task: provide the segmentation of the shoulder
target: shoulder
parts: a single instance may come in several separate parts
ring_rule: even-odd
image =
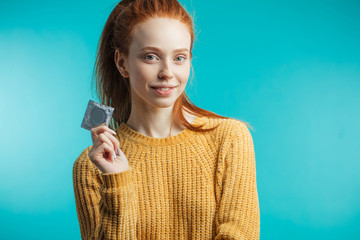
[[[203,125],[202,129],[208,129],[215,128],[209,132],[201,133],[202,134],[209,134],[213,141],[218,147],[223,149],[227,149],[233,144],[238,144],[242,145],[246,142],[252,142],[252,139],[247,123],[233,118],[217,118],[203,117],[199,117],[196,122],[201,125]]]
[[[204,124],[202,128],[214,128],[213,132],[217,135],[221,135],[223,137],[234,137],[243,135],[247,135],[251,134],[246,123],[237,119],[231,118],[213,118],[207,117],[203,116],[205,117],[199,117],[198,123],[200,124]]]
[[[96,171],[96,167],[95,166],[90,160],[88,154],[92,147],[92,145],[82,150],[82,151],[78,157],[76,159],[73,165],[73,172],[74,174],[78,172],[87,171],[89,170]]]
[[[89,158],[88,154],[92,147],[93,146],[89,146],[82,151],[75,161],[73,167],[73,176],[72,174],[73,181],[73,185],[75,193],[78,199],[83,193],[87,194],[92,191],[99,188],[103,182],[101,177],[101,173],[91,161]]]

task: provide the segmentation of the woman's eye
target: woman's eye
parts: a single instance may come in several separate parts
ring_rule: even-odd
[[[147,55],[143,58],[146,60],[152,61],[157,59],[156,58],[154,55]]]
[[[183,56],[178,56],[174,59],[177,59],[175,60],[181,62],[184,61],[186,58]]]

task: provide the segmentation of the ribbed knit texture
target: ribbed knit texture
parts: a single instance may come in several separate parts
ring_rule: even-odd
[[[206,133],[196,132],[186,129],[177,135],[161,139],[145,136],[135,131],[123,123],[116,130],[121,149],[128,158],[130,169],[122,173],[102,174],[89,159],[88,153],[92,146],[85,149],[75,161],[73,169],[73,179],[76,207],[82,239],[213,239],[217,240],[224,239],[248,240],[259,239],[260,231],[260,220],[258,196],[256,183],[255,156],[253,142],[250,132],[244,123],[234,119],[217,119],[198,116],[192,124],[205,124],[204,128],[219,125],[216,129]]]

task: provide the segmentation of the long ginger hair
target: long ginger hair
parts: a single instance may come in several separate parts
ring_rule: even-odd
[[[164,17],[178,20],[186,26],[191,36],[190,56],[192,57],[192,50],[194,39],[193,21],[187,11],[181,6],[177,0],[122,0],[115,6],[106,22],[98,45],[95,65],[94,70],[96,81],[96,88],[97,94],[101,103],[115,108],[113,115],[113,119],[110,123],[110,127],[116,129],[122,122],[126,122],[130,116],[131,108],[131,95],[129,79],[122,76],[116,66],[114,59],[115,50],[118,50],[128,56],[129,48],[134,30],[136,25],[152,18],[160,17]],[[214,118],[227,118],[206,110],[199,108],[192,103],[184,91],[175,102],[172,117],[172,121],[191,130],[198,131],[206,131],[216,128],[205,129],[201,128],[203,125],[195,126],[188,122],[184,116],[183,110],[198,116],[206,116]]]

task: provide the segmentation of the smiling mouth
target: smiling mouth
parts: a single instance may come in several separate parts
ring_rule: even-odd
[[[174,87],[165,87],[167,88],[163,87],[152,87],[153,89],[157,89],[163,91],[167,91],[173,88],[176,88]]]
[[[171,94],[177,86],[173,86],[175,87],[152,87],[150,88],[154,89],[155,92],[161,96],[167,96],[171,95]]]

